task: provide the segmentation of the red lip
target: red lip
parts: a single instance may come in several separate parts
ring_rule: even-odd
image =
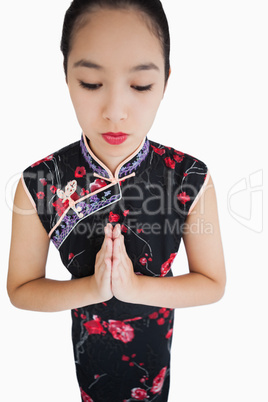
[[[128,137],[128,134],[120,132],[117,133],[109,132],[107,133],[102,134],[102,136],[106,142],[112,145],[119,145],[126,141]]]

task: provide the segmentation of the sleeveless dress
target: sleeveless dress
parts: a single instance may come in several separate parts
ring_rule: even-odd
[[[93,274],[96,254],[100,250],[104,237],[104,228],[108,221],[113,224],[120,223],[125,240],[126,249],[137,275],[148,275],[154,277],[172,276],[171,266],[176,256],[186,224],[187,216],[199,198],[207,183],[209,174],[206,165],[192,156],[156,143],[145,138],[138,149],[117,168],[114,176],[109,170],[92,152],[87,137],[83,134],[80,140],[29,166],[22,174],[24,187],[38,215],[52,242],[59,251],[62,262],[71,274],[73,280]],[[85,402],[119,402],[144,401],[167,402],[169,389],[170,367],[170,355],[174,316],[174,309],[126,303],[113,298],[109,301],[72,310],[72,335],[74,356],[78,381],[81,393],[81,400]]]

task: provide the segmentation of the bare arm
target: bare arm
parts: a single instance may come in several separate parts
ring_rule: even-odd
[[[109,299],[112,295],[110,288],[110,274],[106,275],[105,267],[99,274],[99,278],[95,275],[88,277],[75,280],[63,281],[50,280],[45,277],[45,272],[47,256],[49,247],[49,238],[29,200],[20,180],[15,194],[12,227],[12,231],[7,288],[10,299],[13,305],[22,309],[47,312],[53,312],[76,308],[91,304],[98,303]],[[107,247],[104,243],[102,250],[104,254],[100,253],[99,258],[101,267],[106,257]],[[103,289],[99,284],[103,281]],[[109,278],[105,280],[105,276]]]
[[[124,255],[121,266],[126,266],[123,268],[113,269],[113,288],[115,296],[124,301],[135,303],[172,308],[187,307],[207,304],[215,302],[221,299],[224,293],[226,280],[224,259],[219,224],[216,199],[214,187],[212,180],[210,178],[205,191],[189,216],[187,217],[184,236],[183,237],[189,264],[189,274],[174,277],[158,278],[132,275],[130,265],[128,269],[126,268],[129,262],[123,246],[118,243],[117,259],[121,258],[120,255]],[[202,222],[208,230],[202,232],[200,224]],[[196,229],[199,224],[200,229],[199,233]],[[123,292],[124,287],[127,290]]]

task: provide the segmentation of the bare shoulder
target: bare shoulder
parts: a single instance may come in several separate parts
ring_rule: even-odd
[[[22,231],[29,236],[37,237],[37,238],[46,242],[49,241],[47,234],[38,216],[35,208],[23,184],[22,179],[20,179],[19,183],[18,183],[14,199],[13,210],[13,215],[12,224],[13,226],[12,231],[12,235],[16,235],[17,231],[21,232]]]
[[[24,186],[22,178],[21,178],[18,183],[14,199],[13,212],[18,214],[27,215],[34,215],[35,211],[35,208],[28,195],[25,186]]]

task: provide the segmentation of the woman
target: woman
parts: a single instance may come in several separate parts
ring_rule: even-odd
[[[168,401],[171,341],[175,308],[200,305],[218,301],[223,296],[225,284],[225,270],[214,187],[206,165],[197,159],[184,153],[148,140],[147,136],[164,95],[170,73],[168,25],[160,0],[143,1],[74,0],[66,13],[61,46],[67,83],[78,121],[83,132],[80,140],[33,164],[24,171],[15,196],[8,285],[10,300],[16,307],[40,311],[72,310],[74,354],[82,401]],[[58,249],[63,263],[72,275],[72,280],[63,282],[50,280],[45,277],[45,269],[50,239]],[[173,278],[171,268],[182,238],[184,242],[189,264],[189,274]],[[204,232],[194,230],[202,220],[211,228]]]

